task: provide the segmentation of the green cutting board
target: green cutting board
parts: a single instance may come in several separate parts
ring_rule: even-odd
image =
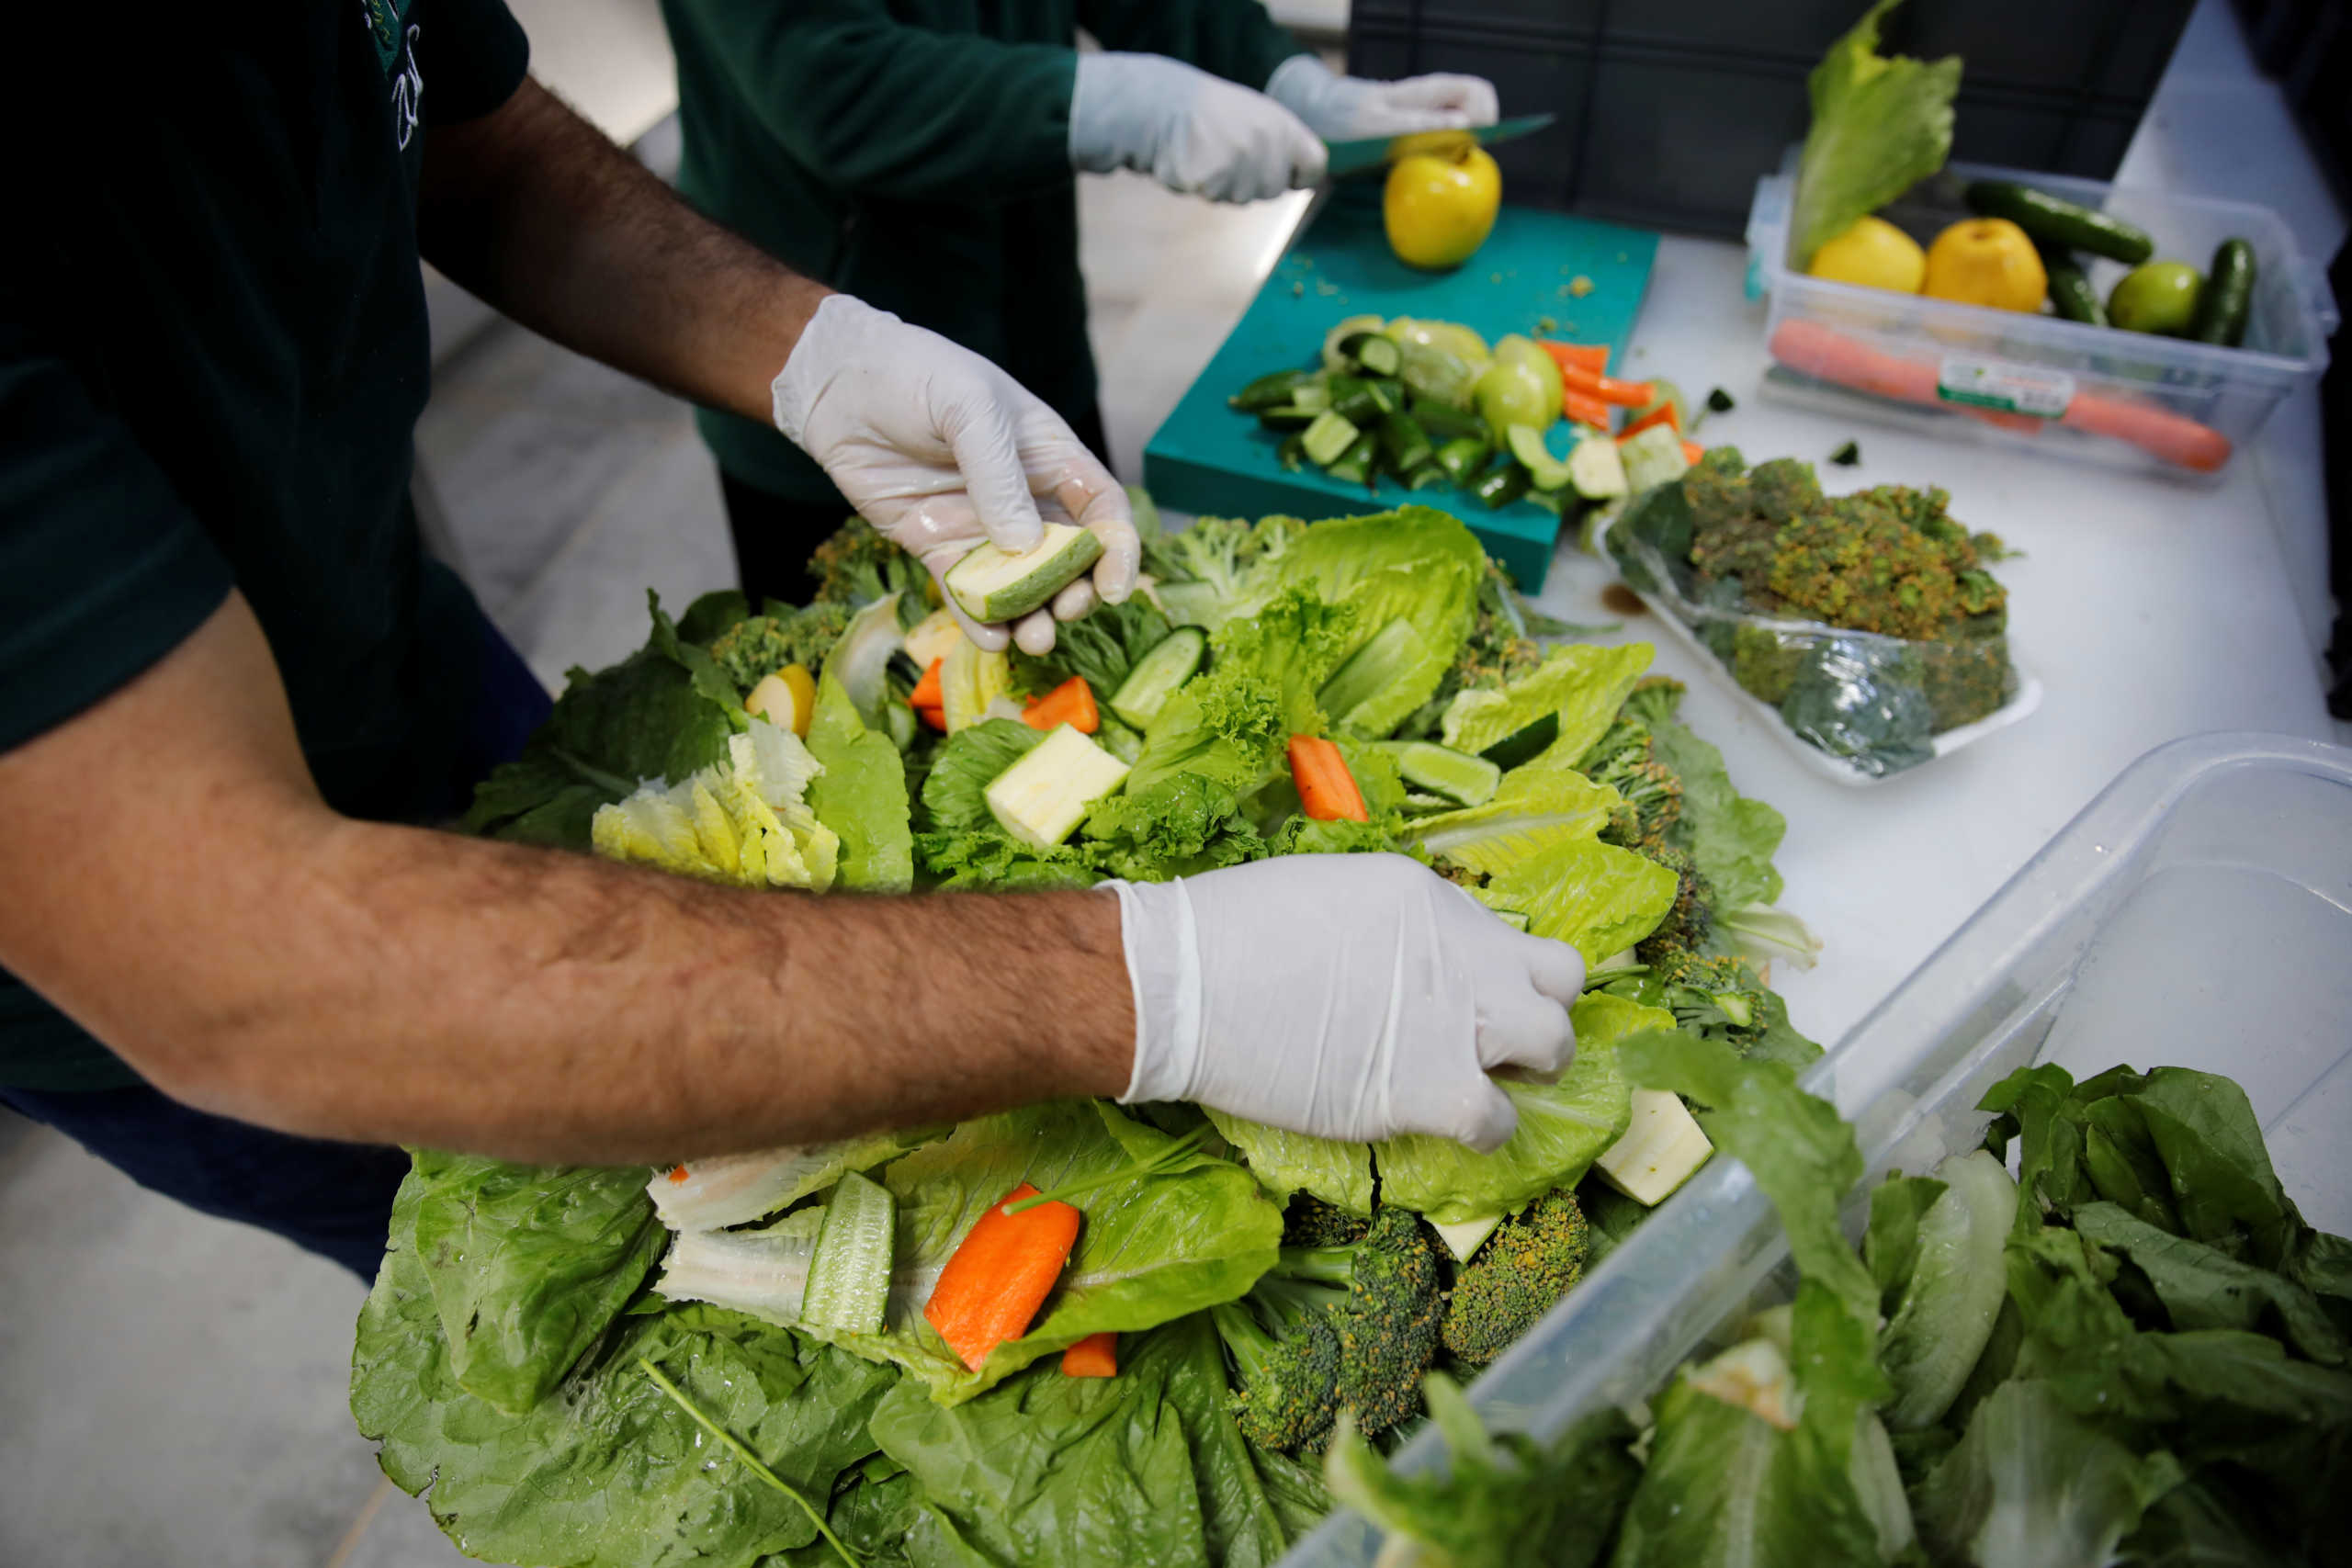
[[[1232,392],[1264,373],[1316,364],[1328,329],[1347,315],[1415,316],[1464,322],[1492,340],[1511,332],[1610,344],[1621,356],[1647,287],[1657,235],[1548,211],[1505,206],[1487,242],[1464,267],[1438,275],[1408,269],[1391,255],[1382,226],[1379,181],[1344,183],[1284,256],[1216,355],[1146,446],[1144,482],[1160,505],[1198,514],[1253,517],[1279,513],[1313,518],[1356,514],[1414,502],[1449,511],[1464,520],[1529,594],[1542,590],[1562,520],[1526,501],[1492,510],[1468,493],[1444,485],[1413,492],[1386,479],[1374,491],[1329,479],[1310,467],[1286,473],[1275,457],[1279,439],[1226,403]],[[1565,454],[1568,428],[1557,424],[1550,434],[1553,450]],[[1578,276],[1593,286],[1579,295]]]

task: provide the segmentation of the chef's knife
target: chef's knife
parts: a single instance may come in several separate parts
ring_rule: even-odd
[[[1556,117],[1547,113],[1500,120],[1496,124],[1467,130],[1419,132],[1402,137],[1385,137],[1328,143],[1328,173],[1335,178],[1384,167],[1402,151],[1413,151],[1414,144],[1449,137],[1471,136],[1483,147],[1520,138],[1550,126]]]

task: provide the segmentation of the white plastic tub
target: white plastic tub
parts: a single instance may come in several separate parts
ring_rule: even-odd
[[[2082,1077],[2117,1064],[2183,1066],[2228,1075],[2244,1086],[2259,1118],[2279,1180],[2312,1225],[2352,1234],[2352,1170],[2341,1145],[2352,1121],[2352,750],[2311,741],[2252,735],[2212,735],[2171,743],[2133,764],[1804,1077],[1857,1123],[1868,1172],[1848,1212],[1858,1233],[1867,1189],[1889,1169],[1919,1170],[1979,1144],[1989,1117],[1973,1108],[1988,1088],[2019,1066],[2053,1061]],[[1744,1166],[1718,1158],[1695,1177],[1469,1391],[1490,1427],[1551,1438],[1589,1411],[1646,1397],[1719,1326],[1764,1297],[1787,1297],[1786,1240]],[[1284,1561],[1321,1568],[1372,1563],[1378,1540],[1358,1517],[1329,1519]],[[1397,1456],[1400,1469],[1442,1463],[1442,1442],[1425,1432]]]
[[[2245,344],[2234,349],[2076,323],[2053,315],[2006,311],[1816,279],[1797,270],[1790,254],[1790,210],[1796,186],[1797,150],[1792,149],[1780,172],[1758,182],[1747,227],[1750,293],[1770,296],[1767,340],[1777,362],[1765,379],[1765,394],[1831,412],[1932,430],[1956,439],[1996,441],[2058,455],[2199,479],[2221,471],[2286,396],[2324,371],[2338,310],[2324,276],[2302,258],[2284,223],[2268,208],[1957,163],[1883,212],[1925,245],[1947,224],[1969,216],[1959,192],[1971,178],[2011,180],[2137,224],[2155,239],[2158,256],[2205,268],[2222,239],[2245,237],[2256,254],[2256,285]],[[2117,262],[2083,256],[2101,298],[2128,269]],[[1838,359],[1843,383],[1822,377],[1824,333],[1859,352]],[[2146,446],[2105,432],[2119,429],[2154,438]],[[2185,462],[2190,453],[2213,459],[2209,468]]]

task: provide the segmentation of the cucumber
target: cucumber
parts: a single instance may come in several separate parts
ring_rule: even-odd
[[[1035,849],[1051,849],[1069,838],[1093,802],[1117,790],[1129,770],[1127,765],[1067,723],[1057,728],[985,787],[984,799],[992,816],[1013,838]]]
[[[1046,605],[1060,590],[1093,565],[1102,552],[1102,541],[1087,530],[1069,524],[1048,524],[1037,547],[1018,553],[1005,551],[991,543],[981,544],[945,572],[944,586],[972,619],[986,624],[1013,620]]]
[[[1435,460],[1440,468],[1455,484],[1467,488],[1473,486],[1492,455],[1491,446],[1482,434],[1448,439],[1436,450]]]
[[[1647,428],[1617,443],[1629,491],[1638,492],[1679,479],[1689,467],[1678,432],[1663,423]]]
[[[2030,186],[2010,182],[1980,180],[1970,183],[1965,191],[1966,205],[1981,216],[2008,220],[2036,242],[2053,247],[2083,251],[2136,266],[2153,258],[2155,246],[2150,234],[2109,214],[2089,209]]]
[[[1320,413],[1306,428],[1301,437],[1303,452],[1306,457],[1319,466],[1328,467],[1340,457],[1360,437],[1359,426],[1336,408]]]
[[[2233,347],[2243,344],[2256,274],[2255,255],[2248,241],[2234,237],[2224,240],[2215,252],[2188,334],[2191,341]]]
[[[1490,744],[1478,754],[1481,758],[1506,772],[1533,759],[1547,750],[1559,739],[1559,716],[1555,712],[1542,715],[1520,729]]]
[[[1206,658],[1207,636],[1198,626],[1180,626],[1138,658],[1109,701],[1114,714],[1138,730],[1147,729],[1174,692],[1200,670]]]
[[[1326,467],[1326,474],[1334,479],[1351,483],[1367,483],[1371,482],[1377,454],[1376,442],[1369,432],[1361,434],[1340,457]]]
[[[854,1171],[842,1176],[828,1201],[805,1285],[799,1317],[808,1325],[855,1334],[879,1334],[884,1327],[895,1247],[895,1199],[888,1190]]]
[[[1392,472],[1407,476],[1434,459],[1434,451],[1428,434],[1411,416],[1402,412],[1395,412],[1384,415],[1378,426],[1378,435],[1384,459]]]
[[[1542,433],[1530,424],[1513,424],[1506,432],[1507,445],[1511,455],[1527,469],[1530,482],[1536,490],[1555,492],[1569,484],[1571,476],[1567,465],[1553,456],[1545,446]]]
[[[2048,296],[2055,312],[2065,320],[2104,327],[2109,324],[2104,303],[2078,261],[2066,250],[2044,248],[2042,257],[2048,280]]]
[[[1378,332],[1367,332],[1351,336],[1341,344],[1342,355],[1352,360],[1369,375],[1386,378],[1396,377],[1401,367],[1401,355],[1396,344]]]
[[[1258,411],[1258,417],[1261,426],[1268,430],[1285,433],[1303,430],[1311,424],[1325,411],[1295,404],[1284,404]]]
[[[1341,729],[1355,728],[1352,722],[1360,707],[1385,694],[1400,672],[1410,671],[1428,662],[1428,646],[1411,621],[1400,617],[1391,620],[1342,663],[1317,693],[1317,703]],[[1394,727],[1393,722],[1379,728],[1384,730]]]
[[[1592,502],[1605,502],[1624,497],[1630,492],[1624,464],[1616,444],[1605,435],[1597,434],[1579,441],[1570,453],[1566,464],[1569,483],[1578,496]]]
[[[1343,319],[1328,330],[1320,353],[1322,366],[1329,371],[1342,372],[1348,369],[1348,360],[1342,346],[1360,333],[1383,332],[1385,323],[1384,318],[1374,315],[1360,314]]]
[[[1480,479],[1473,488],[1474,493],[1490,508],[1498,509],[1524,496],[1532,484],[1528,468],[1516,460],[1509,460]]]
[[[1488,439],[1488,428],[1485,421],[1474,413],[1416,395],[1408,403],[1408,412],[1438,444],[1462,439],[1474,439],[1483,443]]]
[[[1492,798],[1499,784],[1501,769],[1494,762],[1429,741],[1382,742],[1381,749],[1396,758],[1402,781],[1411,789],[1437,796],[1457,807],[1471,807],[1483,805]]]
[[[1917,1259],[1901,1299],[1881,1337],[1880,1359],[1896,1392],[1883,1414],[1889,1426],[1898,1431],[1922,1429],[1942,1419],[1970,1375],[1991,1334],[2007,1290],[2002,1254],[2018,1211],[2018,1188],[2002,1164],[1988,1153],[1979,1150],[1945,1159],[1934,1173],[1947,1187],[1918,1222]]]
[[[1254,379],[1227,400],[1230,407],[1242,412],[1257,412],[1291,402],[1298,389],[1317,378],[1317,372],[1294,369],[1272,372]]]

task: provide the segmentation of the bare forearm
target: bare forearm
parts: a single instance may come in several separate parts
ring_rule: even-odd
[[[1115,901],[1105,895],[902,898],[814,897],[719,888],[587,859],[393,828],[347,823],[334,831],[233,950],[257,955],[248,975],[214,975],[193,1045],[172,1052],[170,1071],[194,1097],[244,1117],[328,1136],[421,1143],[548,1160],[662,1160],[956,1118],[1057,1095],[1115,1093],[1125,1086],[1133,1029]]]
[[[826,290],[692,209],[654,175],[537,85],[528,80],[510,102],[483,119],[435,130],[428,141],[419,225],[426,259],[505,313],[564,344],[701,403],[763,421],[769,416],[769,386]]]

